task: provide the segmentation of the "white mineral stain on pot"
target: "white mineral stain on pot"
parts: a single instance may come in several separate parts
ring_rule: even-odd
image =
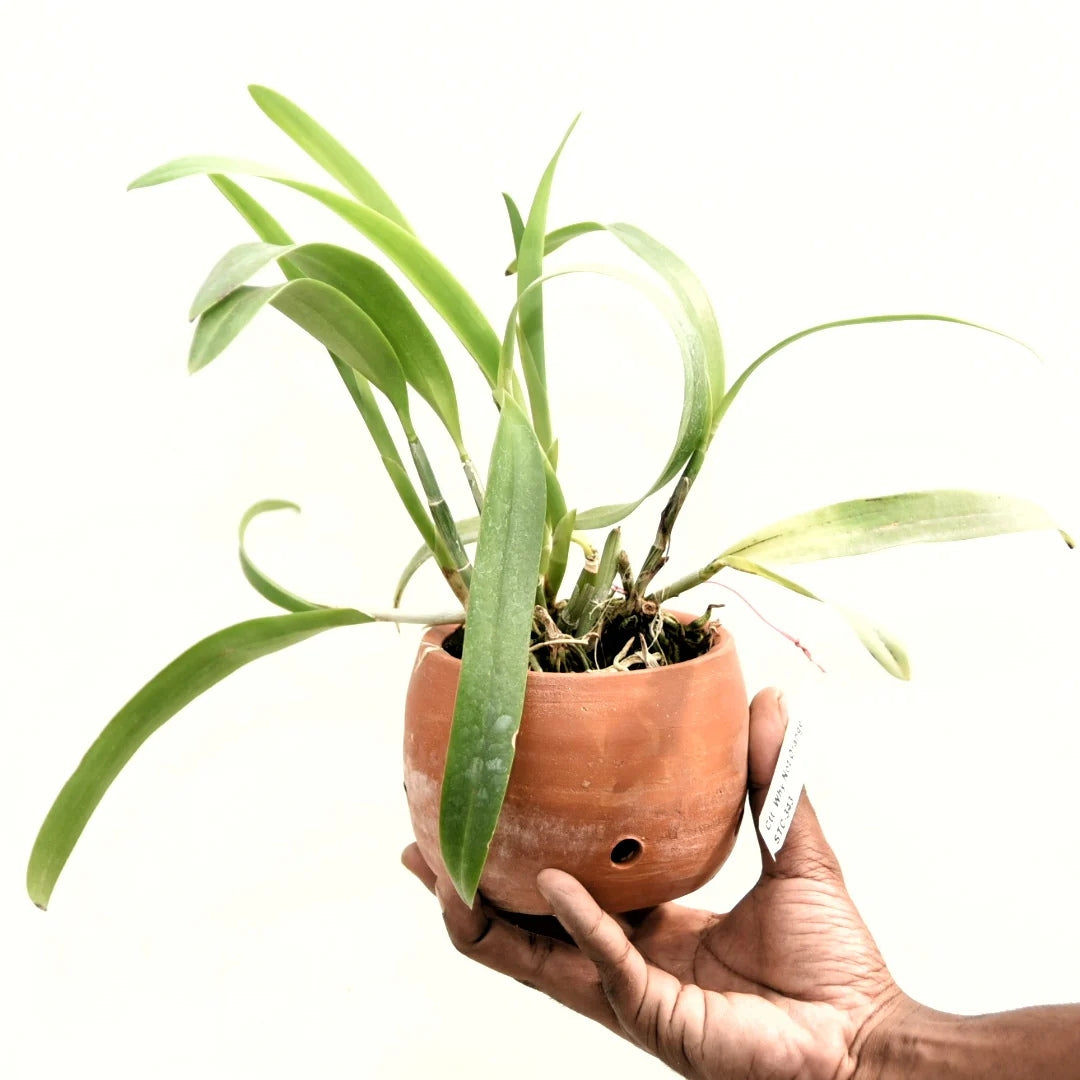
[[[420,645],[414,665],[413,674],[419,669],[423,661],[433,652],[442,650],[442,646],[425,642]]]

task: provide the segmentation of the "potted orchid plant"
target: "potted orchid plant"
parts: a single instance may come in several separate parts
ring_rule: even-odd
[[[371,470],[384,471],[417,531],[419,544],[387,610],[327,606],[299,597],[258,568],[245,548],[245,531],[257,515],[295,506],[283,500],[258,502],[241,517],[239,551],[243,574],[261,596],[282,611],[235,624],[204,638],[153,676],[107,724],[58,795],[38,834],[27,871],[30,897],[44,908],[72,849],[113,779],[148,737],[194,698],[245,664],[330,629],[374,622],[428,623],[406,704],[405,773],[414,828],[426,861],[447,871],[467,902],[482,888],[492,902],[516,912],[547,910],[532,884],[538,867],[556,865],[575,873],[605,905],[621,911],[673,898],[702,884],[729,854],[745,799],[746,695],[731,635],[705,612],[671,611],[671,603],[720,572],[755,575],[814,600],[820,599],[787,575],[786,565],[862,554],[901,544],[960,540],[1057,526],[1039,505],[1011,494],[953,490],[888,493],[799,512],[742,537],[717,537],[715,559],[666,576],[671,536],[719,427],[749,378],[767,361],[803,338],[859,324],[916,321],[950,322],[997,334],[960,319],[928,314],[885,314],[822,323],[782,339],[729,379],[717,320],[701,282],[673,251],[636,226],[587,221],[548,230],[548,203],[564,139],[545,169],[526,215],[507,195],[517,300],[494,326],[363,165],[311,117],[278,93],[256,85],[250,91],[258,107],[338,184],[330,189],[242,159],[183,157],[144,174],[130,186],[138,188],[204,175],[253,229],[256,239],[227,251],[195,294],[189,367],[194,373],[216,360],[258,313],[270,306],[304,329],[328,354],[374,445]],[[664,315],[682,360],[683,400],[667,461],[630,502],[580,507],[559,458],[556,418],[550,409],[543,285],[555,277],[599,273],[616,277]],[[235,177],[253,177],[303,193],[353,226],[377,257],[329,243],[296,241]],[[499,419],[490,453],[479,464],[459,415],[459,385],[427,321],[441,318],[472,360]],[[545,255],[598,231],[637,257],[642,273],[588,264],[547,269]],[[419,409],[437,417],[464,475],[473,505],[463,516],[447,505],[443,462],[424,445],[413,418]],[[441,569],[452,601],[445,612],[410,614],[398,605],[414,572],[429,559]],[[890,675],[907,679],[910,665],[898,641],[859,614],[843,612],[860,642]],[[665,496],[652,544],[637,562],[622,547],[619,524],[657,493]],[[269,266],[281,270],[281,282],[254,286],[251,278]]]

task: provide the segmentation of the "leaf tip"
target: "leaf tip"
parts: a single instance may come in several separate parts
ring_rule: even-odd
[[[1059,530],[1060,534],[1067,546],[1070,550],[1075,549],[1075,542],[1071,535],[1063,530]]]
[[[35,866],[35,852],[27,869],[26,888],[30,899],[36,908],[42,911],[46,911],[51,898],[52,886],[42,879],[40,869]]]

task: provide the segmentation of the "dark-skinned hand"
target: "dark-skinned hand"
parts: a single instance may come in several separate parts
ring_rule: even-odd
[[[447,880],[437,879],[413,844],[403,854],[403,863],[440,899],[450,940],[464,955],[536,988],[644,1048],[684,1076],[704,1080],[845,1080],[865,1074],[860,1064],[882,1025],[895,1026],[915,1006],[897,987],[848,894],[840,868],[804,792],[783,848],[774,862],[762,844],[762,872],[756,884],[731,912],[719,914],[671,903],[618,919],[602,911],[575,878],[555,869],[541,871],[537,883],[574,944],[537,934],[493,912],[480,900],[470,911]],[[755,827],[776,764],[787,720],[782,696],[769,689],[757,695],[751,706],[749,745],[750,806]]]

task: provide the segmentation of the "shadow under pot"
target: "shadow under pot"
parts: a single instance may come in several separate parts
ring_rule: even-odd
[[[625,912],[676,899],[704,885],[717,871],[732,851],[744,807],[747,779],[748,701],[731,634],[717,626],[710,651],[691,660],[656,669],[565,674],[529,672],[522,721],[505,801],[480,884],[480,891],[494,907],[525,914],[548,915],[552,910],[534,886],[537,873],[548,866],[565,870],[579,879],[606,911]],[[455,626],[429,628],[422,640],[407,693],[404,748],[405,784],[414,833],[424,860],[443,877],[438,824],[442,779],[461,664],[441,646]]]

